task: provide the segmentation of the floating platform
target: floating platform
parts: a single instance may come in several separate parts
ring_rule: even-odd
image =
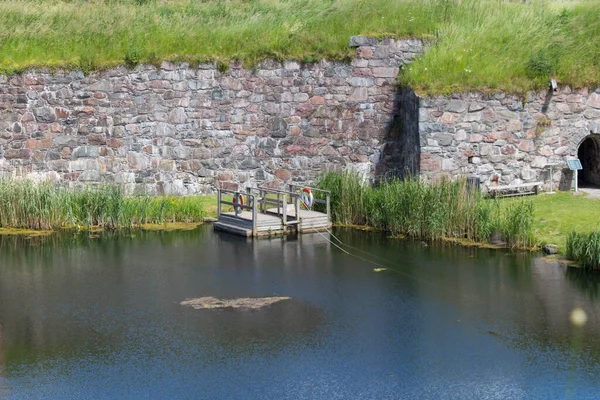
[[[242,236],[253,237],[278,236],[288,234],[314,232],[329,229],[332,225],[330,215],[330,192],[309,188],[311,193],[316,192],[321,198],[315,198],[312,205],[324,208],[324,212],[308,209],[303,204],[301,196],[302,187],[290,185],[290,191],[283,191],[268,189],[247,189],[246,193],[222,189],[218,191],[218,218],[214,225],[214,229]],[[232,201],[224,200],[230,196]]]

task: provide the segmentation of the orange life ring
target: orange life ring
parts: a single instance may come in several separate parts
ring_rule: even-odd
[[[234,198],[233,196],[234,210],[236,215],[238,215],[242,213],[243,209],[244,202],[244,198],[242,194],[240,193],[235,193]]]
[[[302,190],[301,199],[302,203],[306,209],[310,209],[312,207],[314,200],[314,198],[310,188],[306,187],[305,186]]]

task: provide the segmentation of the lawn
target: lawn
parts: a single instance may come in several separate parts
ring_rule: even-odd
[[[215,61],[223,72],[232,60],[240,60],[250,69],[262,58],[293,59],[303,62],[314,62],[322,59],[349,60],[355,53],[347,44],[351,35],[419,37],[431,43],[426,54],[401,72],[400,80],[423,94],[443,94],[464,90],[503,91],[518,93],[547,86],[550,76],[555,76],[561,85],[596,86],[600,83],[600,18],[600,1],[586,1],[412,0],[69,0],[8,0],[0,2],[0,73],[12,73],[38,67],[80,69],[86,72],[122,65],[133,68],[140,63],[159,64],[162,60],[200,62]]]
[[[587,198],[584,194],[576,195],[571,192],[558,192],[554,194],[543,194],[536,196],[524,198],[531,201],[535,204],[534,223],[534,234],[537,240],[542,244],[556,244],[562,253],[565,249],[566,237],[570,232],[575,231],[581,233],[588,233],[596,229],[600,228],[600,199],[593,199]],[[511,204],[509,203],[522,200],[517,198],[506,199],[500,200],[502,205]]]

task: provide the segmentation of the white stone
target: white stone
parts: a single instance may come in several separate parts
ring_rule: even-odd
[[[532,162],[531,161],[531,166],[535,168],[544,168],[547,164],[547,158],[542,156],[536,156]]]

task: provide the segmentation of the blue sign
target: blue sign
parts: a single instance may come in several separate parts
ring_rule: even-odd
[[[567,160],[568,166],[570,170],[583,170],[582,165],[579,159],[575,159],[573,160]]]

